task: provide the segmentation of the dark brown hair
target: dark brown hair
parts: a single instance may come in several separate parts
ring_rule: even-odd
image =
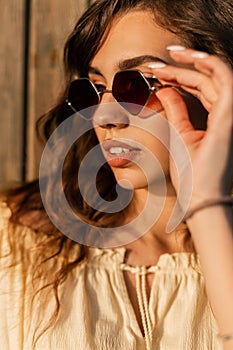
[[[69,106],[65,102],[68,86],[75,76],[86,77],[90,63],[101,45],[104,36],[114,18],[132,10],[143,10],[152,12],[157,23],[162,27],[178,35],[187,46],[218,55],[233,67],[233,32],[232,28],[233,18],[232,0],[175,0],[171,1],[167,0],[97,0],[83,15],[78,21],[67,41],[64,52],[64,64],[66,76],[66,87],[59,97],[57,105],[42,117],[37,124],[38,136],[46,142],[57,126],[73,113]],[[7,201],[12,210],[11,225],[19,224],[30,227],[36,235],[45,237],[38,240],[38,252],[42,252],[35,260],[35,271],[39,265],[43,275],[43,267],[47,269],[46,274],[55,277],[45,282],[44,286],[53,290],[57,303],[54,318],[59,311],[58,286],[65,280],[72,269],[85,259],[86,253],[85,248],[66,237],[55,228],[50,221],[43,207],[41,199],[38,180],[8,192]],[[63,171],[63,181],[64,191],[69,202],[76,212],[85,220],[97,226],[110,226],[119,223],[119,213],[113,214],[107,214],[102,211],[95,210],[86,203],[81,195],[77,179],[79,166],[86,153],[98,143],[94,130],[90,130],[77,140],[71,149],[66,159]],[[115,186],[116,182],[111,169],[105,164],[99,171],[97,179],[97,187],[102,197],[108,201],[116,198]],[[56,181],[48,190],[48,196],[52,196],[56,191]],[[75,259],[69,260],[69,254],[71,250],[76,252]],[[59,196],[56,210],[63,210],[59,205]],[[59,269],[56,268],[58,259],[61,263]],[[16,237],[9,238],[13,245]],[[25,239],[18,236],[17,241]],[[14,254],[16,248],[11,251]],[[46,265],[49,259],[50,264]]]

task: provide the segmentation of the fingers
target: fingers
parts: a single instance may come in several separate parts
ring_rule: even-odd
[[[220,58],[206,53],[180,47],[181,48],[172,46],[169,50],[170,54],[174,61],[182,65],[182,67],[167,65],[162,68],[155,68],[155,74],[159,80],[175,86],[179,85],[186,91],[190,93],[199,99],[210,114],[211,119],[219,119],[215,122],[219,126],[221,126],[221,122],[225,122],[225,127],[229,127],[232,122],[233,96],[233,75],[231,69]],[[184,65],[188,65],[188,67],[184,69]],[[226,119],[228,119],[228,123],[226,123]]]
[[[170,65],[163,68],[159,68],[155,70],[157,78],[165,82],[168,82],[176,86],[178,85],[188,92],[192,94],[199,99],[207,110],[209,110],[212,104],[216,102],[218,95],[219,85],[214,83],[213,82],[211,73],[213,69],[213,63],[210,67],[206,65],[199,71],[195,69],[198,64],[198,61],[203,61],[205,58],[210,57],[209,55],[201,52],[197,52],[193,50],[188,49],[186,50],[170,51],[172,58],[183,65],[186,64],[189,66],[186,68],[182,67],[170,66]],[[196,56],[198,53],[198,57],[193,57],[194,53]]]
[[[156,96],[158,97],[162,104],[165,110],[168,121],[172,123],[172,124],[175,128],[180,134],[185,134],[193,130],[193,127],[189,119],[187,107],[183,99],[179,93],[174,89],[172,88],[165,88],[167,89],[162,89],[156,92]]]
[[[207,110],[212,104],[216,102],[218,94],[213,85],[210,78],[196,71],[190,69],[182,68],[183,69],[173,66],[167,66],[166,69],[160,69],[156,70],[156,74],[157,78],[163,81],[175,86],[179,86],[186,91],[192,94],[199,99]]]
[[[231,77],[231,70],[220,58],[216,56],[210,55],[204,52],[197,51],[190,49],[185,49],[183,50],[170,50],[169,52],[171,57],[178,63],[180,63],[194,66],[197,70],[205,75],[210,77],[215,85],[218,92],[221,84],[226,85],[226,76]]]
[[[213,85],[213,86],[217,93],[222,93],[223,89],[227,88],[232,81],[232,71],[229,66],[218,57],[206,53],[197,51],[189,49],[184,50],[174,51],[170,50],[170,54],[173,59],[178,63],[187,64],[193,66],[200,74],[201,72],[203,77],[208,77]]]

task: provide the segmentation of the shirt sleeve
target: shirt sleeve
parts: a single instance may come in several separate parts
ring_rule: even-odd
[[[18,232],[26,229],[10,223],[11,212],[5,203],[0,203],[0,316],[0,349],[9,350],[29,350],[25,344],[24,340],[25,328],[25,303],[24,296],[25,282],[23,266],[20,257],[20,251],[17,251],[19,247],[19,243],[15,244]],[[15,241],[13,244],[11,244],[13,236]],[[16,249],[13,259],[12,252]]]

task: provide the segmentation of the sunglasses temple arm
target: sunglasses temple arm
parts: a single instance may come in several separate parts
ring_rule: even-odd
[[[78,111],[72,106],[71,102],[66,99],[66,101],[65,101],[70,108],[76,113],[78,113]]]

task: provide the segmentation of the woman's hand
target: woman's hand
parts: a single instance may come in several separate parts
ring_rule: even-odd
[[[159,90],[156,94],[164,107],[168,120],[176,130],[182,139],[188,151],[190,158],[183,161],[191,162],[193,173],[193,189],[190,203],[190,207],[201,202],[205,199],[215,198],[230,193],[233,175],[233,144],[232,140],[233,120],[233,74],[230,68],[222,61],[217,57],[189,49],[169,51],[172,59],[183,67],[167,65],[163,68],[155,69],[155,75],[162,81],[168,84],[181,87],[182,89],[198,98],[208,112],[207,131],[195,130],[190,121],[186,105],[184,100],[176,89],[170,88]],[[182,172],[179,171],[179,179],[178,177],[175,165],[171,162],[170,171],[173,184],[177,192],[180,187],[185,188],[189,182],[188,164],[182,164]],[[171,134],[171,145],[174,153],[176,146]]]
[[[233,74],[229,67],[217,57],[188,49],[177,51],[170,51],[171,56],[175,62],[182,64],[182,67],[167,66],[161,69],[155,69],[155,74],[160,80],[175,86],[180,86],[186,91],[197,97],[208,112],[207,131],[195,130],[190,121],[185,102],[176,89],[172,88],[164,88],[156,93],[164,107],[168,120],[177,132],[170,132],[170,147],[177,155],[179,162],[178,176],[174,165],[171,160],[170,172],[173,184],[177,192],[188,191],[190,162],[193,172],[192,184],[193,188],[190,204],[190,209],[201,203],[206,199],[211,199],[225,195],[229,195],[231,190],[233,173],[233,144],[232,140],[233,118]],[[224,206],[217,206],[213,207],[207,207],[195,213],[187,222],[196,250],[199,255],[209,300],[217,322],[220,334],[232,334],[233,328],[233,301],[232,297],[233,283],[233,256],[232,213],[230,207]],[[183,157],[177,145],[177,133],[185,145],[190,156]],[[233,340],[223,343],[224,350],[231,349],[233,345]],[[180,204],[184,209],[187,204],[183,201],[184,196],[178,196]]]

